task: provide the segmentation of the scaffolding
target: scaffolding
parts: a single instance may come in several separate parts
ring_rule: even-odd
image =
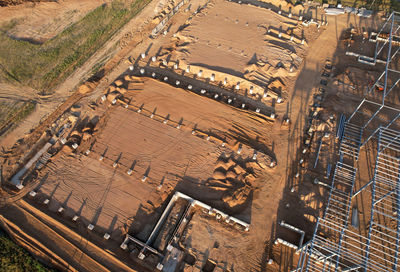
[[[369,182],[372,201],[369,227],[367,235],[363,235],[350,231],[347,227],[349,220],[351,201],[354,195],[353,190],[356,169],[338,161],[336,168],[326,210],[324,216],[318,220],[313,238],[300,252],[300,260],[296,271],[399,271],[399,266],[398,262],[400,242],[400,131],[380,127],[377,134],[377,153],[373,179]],[[367,190],[366,186],[359,190]]]
[[[377,86],[383,86],[381,100],[377,102],[364,98],[352,114],[347,118],[341,117],[338,127],[337,136],[339,143],[339,158],[334,171],[328,200],[324,214],[322,218],[318,218],[314,232],[311,240],[298,250],[299,258],[296,271],[400,271],[400,267],[398,263],[400,244],[400,131],[392,128],[400,116],[400,110],[386,103],[387,97],[400,81],[400,73],[391,68],[400,47],[392,53],[392,40],[398,41],[399,21],[399,13],[393,12],[376,36],[376,44],[374,60],[385,58],[385,70],[367,92],[367,96]],[[365,191],[370,197],[369,222],[365,232],[352,231],[349,225],[352,201],[358,194]],[[376,148],[376,156],[374,157],[372,179],[356,191],[354,187],[356,179],[357,163],[361,149],[369,142]],[[365,118],[366,113],[360,110],[364,106],[375,107],[375,111],[368,111],[368,118]],[[378,38],[383,37],[389,27],[388,38]],[[385,111],[386,120],[380,116]],[[396,73],[395,79],[389,73]]]
[[[378,33],[373,33],[376,39],[369,39],[376,43],[375,48],[374,55],[370,60],[375,63],[379,60],[385,63],[385,69],[372,86],[367,90],[369,95],[377,86],[383,88],[382,93],[382,105],[384,105],[386,98],[400,81],[400,72],[396,70],[396,65],[393,63],[400,50],[399,42],[400,38],[399,34],[400,26],[400,13],[396,12],[393,12],[386,21]],[[396,78],[391,82],[387,79],[391,76]]]

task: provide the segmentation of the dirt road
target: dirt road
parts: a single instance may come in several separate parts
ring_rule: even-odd
[[[143,35],[139,33],[143,28],[159,11],[161,6],[167,1],[163,0],[153,1],[148,5],[136,16],[131,20],[108,41],[106,42],[104,46],[86,61],[84,65],[79,68],[71,75],[59,86],[52,95],[44,98],[37,95],[37,93],[34,89],[23,86],[15,87],[5,84],[0,84],[0,95],[5,99],[29,99],[38,102],[36,110],[30,115],[15,129],[0,140],[0,145],[7,149],[13,145],[17,139],[21,138],[33,128],[37,126],[41,120],[52,112],[64,101],[70,96],[78,85],[86,79],[91,76],[91,71],[96,64],[100,63],[104,63],[120,50],[116,45],[127,33],[132,33],[135,35]]]
[[[116,258],[105,250],[106,248],[100,248],[94,244],[62,224],[22,200],[15,204],[3,207],[1,213],[6,220],[2,222],[8,223],[12,226],[18,226],[17,230],[20,236],[31,241],[32,245],[36,246],[37,250],[43,251],[49,254],[49,250],[67,263],[66,270],[79,271],[142,271],[128,266]]]

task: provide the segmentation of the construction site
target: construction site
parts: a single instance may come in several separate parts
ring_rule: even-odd
[[[143,22],[135,31],[117,33],[121,47],[93,75],[86,79],[84,67],[65,82],[58,90],[70,85],[73,79],[79,82],[62,100],[56,100],[57,92],[47,100],[55,107],[39,108],[17,128],[1,136],[0,201],[0,225],[16,242],[49,267],[62,271],[230,271],[400,271],[400,114],[399,89],[400,13],[374,12],[339,7],[332,9],[310,2],[294,5],[287,1],[225,0],[170,0],[149,3],[138,15]],[[45,114],[37,119],[38,111]]]

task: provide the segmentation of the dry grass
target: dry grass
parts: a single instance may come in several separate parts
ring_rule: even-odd
[[[88,13],[84,18],[66,29],[58,35],[42,44],[37,44],[27,41],[12,39],[7,35],[7,31],[18,23],[14,21],[1,27],[0,32],[0,81],[16,81],[39,90],[43,93],[52,93],[55,87],[59,84],[78,67],[80,66],[108,40],[111,36],[149,3],[149,0],[135,0],[133,1],[114,1],[110,4],[105,4]]]
[[[28,116],[28,115],[34,111],[36,104],[33,102],[27,101],[29,102],[12,102],[0,101],[0,137],[11,130],[16,127],[16,125]]]

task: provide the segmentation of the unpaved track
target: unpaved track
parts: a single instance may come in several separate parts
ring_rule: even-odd
[[[138,36],[145,37],[150,33],[143,33],[141,32],[146,24],[157,14],[158,10],[157,6],[162,2],[166,2],[163,0],[159,0],[157,1],[153,1],[146,6],[139,14],[132,19],[123,27],[109,40],[105,44],[105,45],[86,61],[84,65],[77,69],[61,84],[57,88],[56,93],[64,93],[68,92],[72,90],[81,82],[86,79],[90,76],[91,69],[97,64],[103,60],[108,59],[118,51],[118,48],[114,48],[117,43],[128,33],[132,32],[135,36],[140,35]]]
[[[141,38],[149,34],[140,32],[144,27],[158,12],[160,4],[165,2],[165,0],[157,0],[150,3],[136,16],[132,19],[123,27],[93,55],[86,61],[84,65],[79,68],[71,75],[55,90],[54,94],[44,99],[39,97],[36,91],[28,87],[19,87],[19,90],[15,90],[15,88],[5,84],[0,85],[0,96],[4,96],[4,98],[17,99],[20,94],[23,99],[32,99],[39,102],[35,111],[20,123],[18,127],[6,135],[4,138],[0,139],[0,145],[7,149],[13,145],[17,139],[21,138],[33,128],[37,126],[41,120],[52,112],[64,101],[68,98],[79,84],[89,77],[92,69],[98,62],[104,62],[112,56],[116,54],[119,49],[114,47],[126,34],[132,32],[136,40],[138,34]],[[13,92],[9,92],[11,87]],[[134,46],[137,44],[127,45]]]
[[[0,216],[0,224],[1,228],[7,232],[12,238],[15,241],[21,246],[26,249],[32,253],[38,258],[45,261],[49,266],[54,267],[60,268],[71,271],[77,271],[73,266],[67,263],[57,255],[46,247],[41,243],[37,240],[31,236],[29,236],[19,227],[15,224],[9,220],[2,216]]]
[[[330,59],[334,61],[340,35],[345,29],[355,25],[359,27],[365,27],[373,24],[373,20],[368,20],[352,15],[343,15],[339,16],[328,16],[328,25],[324,31],[316,41],[310,45],[309,52],[307,56],[304,60],[298,77],[293,83],[294,88],[289,99],[285,105],[277,105],[276,110],[279,116],[287,114],[292,122],[288,133],[283,136],[288,138],[275,143],[275,149],[280,151],[276,153],[278,161],[283,165],[278,165],[277,171],[283,175],[281,182],[281,186],[285,191],[274,197],[281,200],[281,206],[291,203],[290,209],[278,209],[277,220],[282,220],[297,227],[301,227],[304,222],[304,216],[310,213],[309,209],[296,199],[292,193],[283,195],[288,191],[288,188],[299,188],[302,186],[296,183],[303,179],[295,180],[292,175],[298,171],[298,164],[300,157],[301,149],[299,149],[304,132],[305,124],[308,113],[308,109],[314,92],[320,84],[321,75],[326,59]],[[285,260],[281,259],[282,263],[266,266],[266,271],[289,271],[288,259]],[[313,229],[304,229],[306,232],[306,239],[309,239],[312,234]],[[280,251],[281,256],[291,257],[291,253]],[[278,140],[279,134],[279,130],[275,130],[273,138]]]
[[[62,224],[32,206],[23,200],[21,200],[17,203],[6,206],[1,210],[2,216],[20,228],[19,234],[35,241],[40,240],[44,248],[49,250],[61,258],[71,266],[71,270],[84,271],[138,271],[126,265],[111,254],[97,246]]]
[[[13,6],[0,7],[0,25],[6,24],[14,20],[16,24],[12,29],[7,32],[7,34],[15,38],[20,39],[31,40],[37,42],[44,42],[52,38],[69,26],[78,21],[89,12],[104,3],[108,2],[110,0],[57,0],[59,1],[37,2],[36,3],[28,2]]]
[[[328,25],[317,41],[312,44],[309,49],[309,53],[305,59],[304,59],[300,74],[295,82],[294,89],[290,99],[288,102],[289,105],[277,105],[277,112],[283,114],[288,114],[293,123],[291,127],[289,138],[291,140],[299,139],[302,135],[303,127],[307,112],[308,104],[313,90],[319,85],[320,77],[326,59],[333,59],[342,31],[354,24],[359,26],[363,19],[354,15],[344,15],[340,16],[328,16]],[[288,158],[294,158],[296,147],[288,154]],[[364,21],[364,25],[368,25],[368,21]]]

